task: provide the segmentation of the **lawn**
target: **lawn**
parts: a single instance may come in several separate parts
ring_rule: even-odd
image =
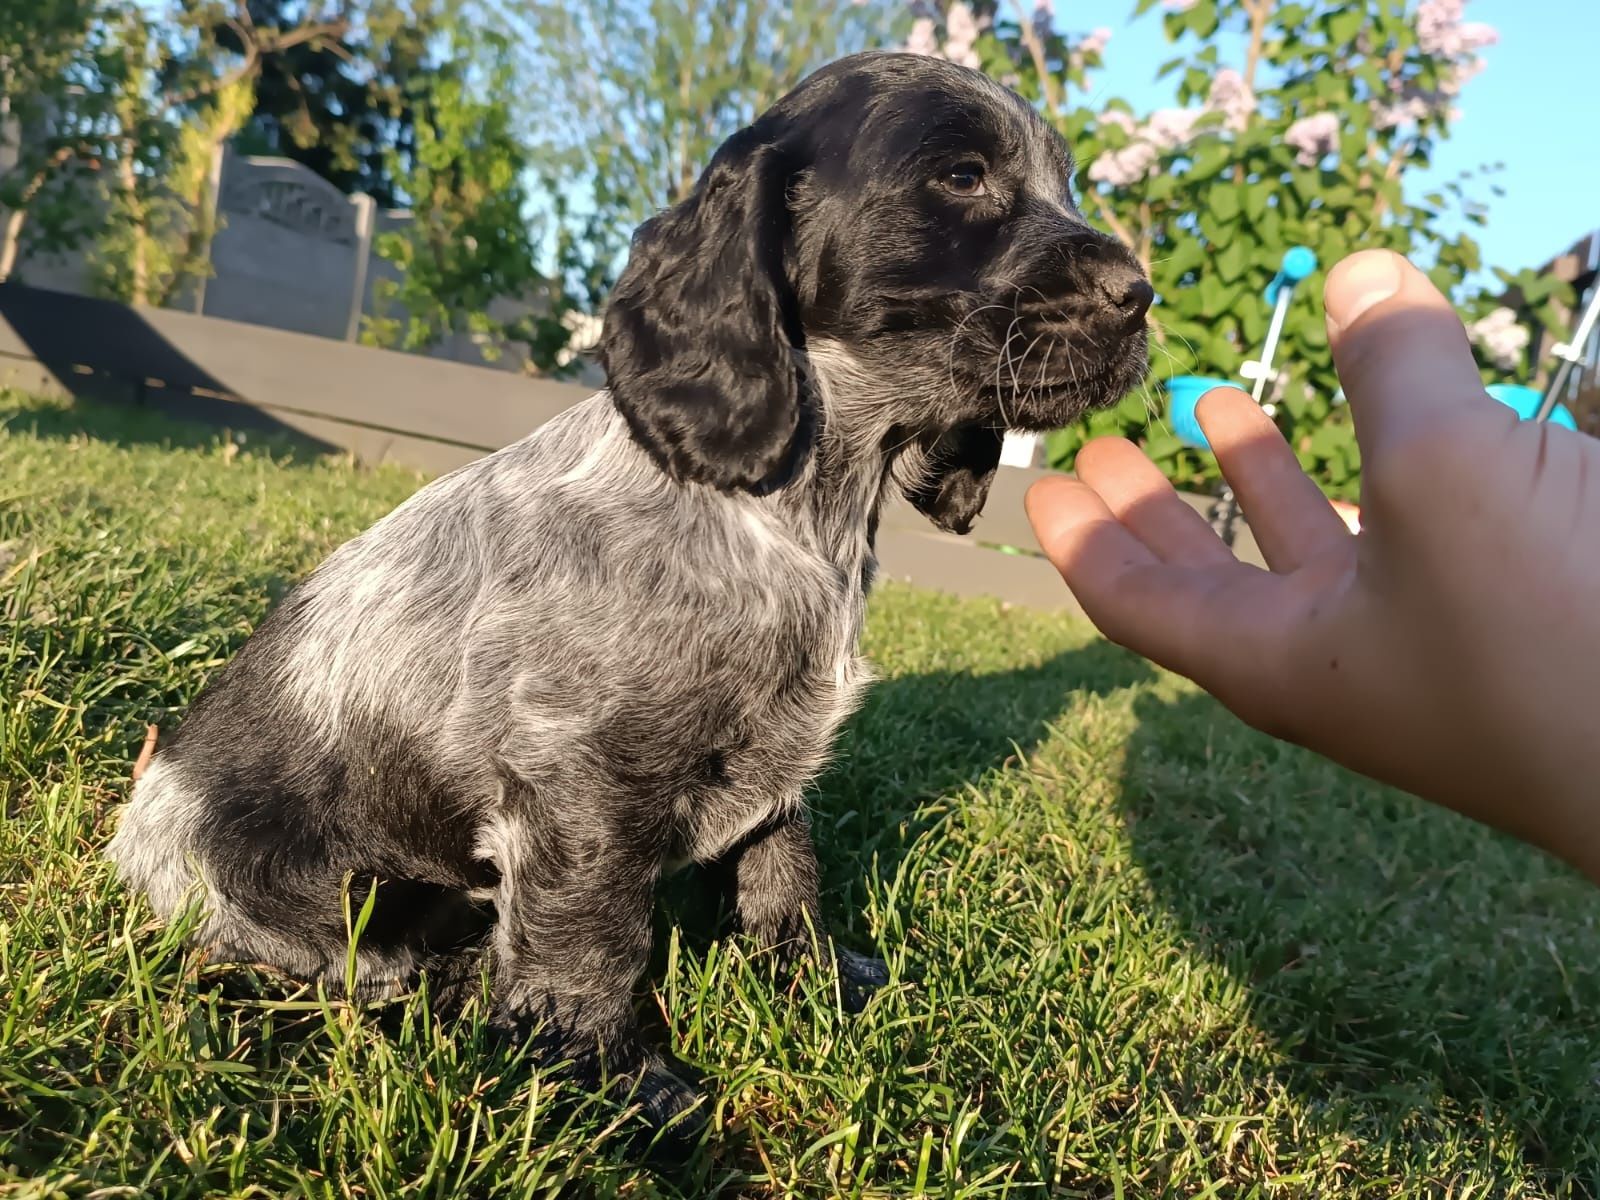
[[[1252,734],[1194,689],[1101,642],[1087,625],[888,586],[874,600],[867,647],[884,676],[813,797],[830,922],[845,942],[885,954],[896,981],[854,1018],[816,980],[782,991],[735,937],[720,936],[690,877],[673,884],[640,1004],[679,1055],[703,1071],[714,1099],[711,1133],[687,1165],[639,1166],[625,1115],[601,1103],[574,1106],[472,1020],[440,1029],[419,1002],[368,1013],[260,986],[247,972],[199,962],[118,887],[98,853],[113,827],[148,720],[167,729],[291,579],[408,494],[419,480],[121,411],[0,396],[0,1195],[47,1196],[1220,1196],[1592,1196],[1600,1187],[1600,898],[1571,873],[1521,847]]]

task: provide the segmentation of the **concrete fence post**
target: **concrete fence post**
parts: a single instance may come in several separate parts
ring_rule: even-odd
[[[355,213],[356,242],[351,303],[345,338],[349,343],[359,340],[361,321],[365,306],[365,297],[370,259],[373,249],[376,208],[376,201],[369,194],[359,193],[350,197]]]
[[[206,222],[205,269],[197,278],[195,285],[194,312],[199,315],[204,315],[208,280],[214,271],[213,254],[220,215],[223,178],[231,157],[225,142],[213,146],[207,179],[207,191],[202,200],[204,212],[198,219]]]

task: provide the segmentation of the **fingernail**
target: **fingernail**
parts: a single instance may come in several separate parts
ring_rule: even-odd
[[[1336,334],[1349,327],[1368,309],[1398,293],[1402,282],[1401,265],[1397,255],[1387,251],[1358,254],[1340,264],[1330,276],[1325,293],[1326,309],[1330,331]]]

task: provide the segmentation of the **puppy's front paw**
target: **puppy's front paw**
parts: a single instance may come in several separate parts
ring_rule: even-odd
[[[650,1149],[677,1157],[684,1155],[699,1142],[707,1126],[709,1104],[704,1093],[661,1060],[655,1058],[646,1064],[634,1081],[619,1081],[613,1086],[618,1101],[639,1106],[639,1115],[649,1130],[647,1141]]]
[[[603,1097],[607,1102],[637,1109],[636,1120],[645,1127],[635,1143],[641,1153],[663,1153],[671,1157],[687,1154],[700,1139],[707,1122],[706,1096],[690,1079],[692,1072],[684,1065],[645,1048],[634,1034],[611,1038],[603,1048],[595,1036],[566,1027],[535,1023],[525,1014],[511,1013],[502,1008],[495,1010],[488,1025],[492,1033],[512,1041],[531,1037],[533,1057],[541,1070],[571,1086],[577,1092]]]
[[[792,979],[819,964],[830,964],[837,977],[843,1005],[847,1012],[858,1013],[864,1009],[871,995],[889,982],[888,968],[883,960],[851,951],[827,936],[820,944],[811,936],[793,935],[782,941],[769,942],[780,979]]]
[[[871,995],[889,982],[889,973],[885,962],[881,959],[857,953],[835,943],[833,950],[840,985],[841,999],[847,1011],[857,1014],[865,1008]]]

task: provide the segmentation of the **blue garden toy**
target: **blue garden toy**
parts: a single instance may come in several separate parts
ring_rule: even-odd
[[[1507,384],[1491,384],[1485,389],[1491,397],[1515,411],[1522,420],[1545,420],[1552,424],[1574,430],[1578,428],[1572,413],[1563,405],[1557,403],[1547,410],[1544,407],[1545,395],[1537,390],[1526,386]],[[1552,397],[1558,394],[1553,387],[1549,393]]]
[[[1252,396],[1269,416],[1275,415],[1274,405],[1262,402],[1267,386],[1278,376],[1273,365],[1288,310],[1297,286],[1317,270],[1318,261],[1313,251],[1302,245],[1286,251],[1279,270],[1265,290],[1265,299],[1273,308],[1273,314],[1260,358],[1243,364],[1240,374],[1253,383]],[[1168,381],[1169,415],[1173,431],[1180,440],[1193,448],[1209,451],[1210,447],[1195,415],[1199,398],[1214,388],[1232,386],[1232,380],[1194,376],[1178,376]],[[1210,515],[1211,523],[1225,543],[1231,545],[1238,514],[1237,501],[1231,488],[1224,484]]]

